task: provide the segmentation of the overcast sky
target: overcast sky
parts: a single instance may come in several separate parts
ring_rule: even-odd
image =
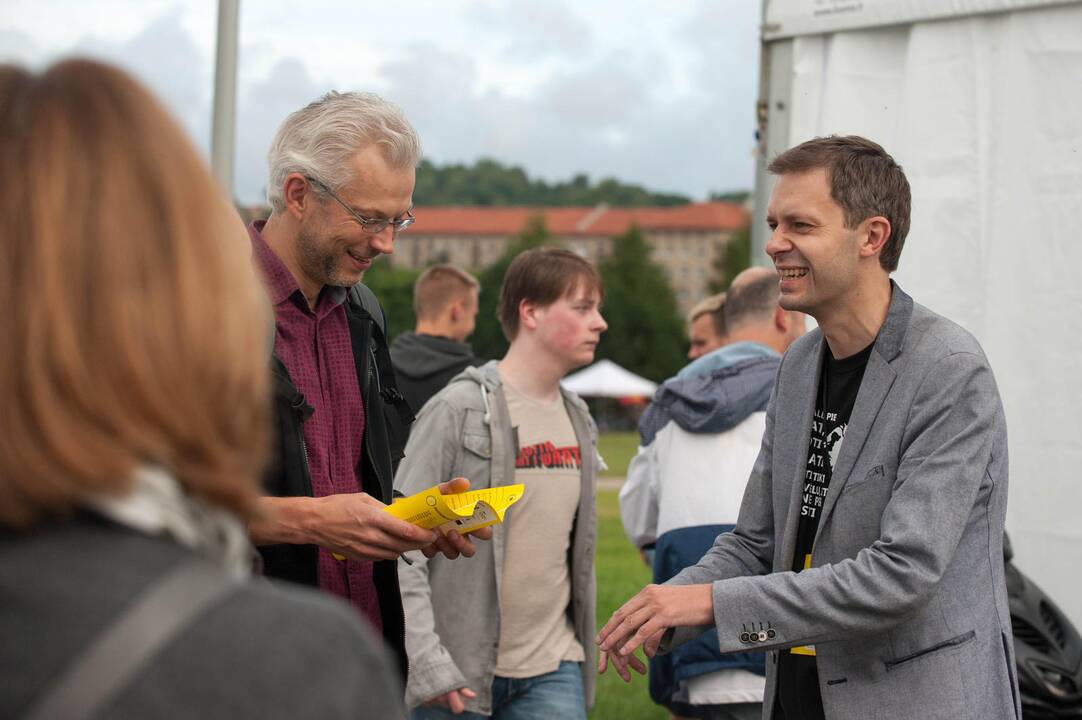
[[[751,0],[599,0],[577,3],[561,0],[403,0],[396,2],[284,2],[280,0],[241,1],[235,193],[244,202],[259,202],[265,190],[265,152],[281,119],[327,90],[372,90],[401,105],[422,136],[426,157],[438,163],[469,162],[485,156],[523,167],[530,175],[558,181],[583,172],[595,180],[605,176],[702,199],[711,191],[750,188],[753,181],[754,107],[757,84],[759,3]],[[64,55],[87,54],[117,62],[148,83],[171,108],[206,154],[209,144],[217,6],[215,0],[0,0],[0,59],[40,66]]]

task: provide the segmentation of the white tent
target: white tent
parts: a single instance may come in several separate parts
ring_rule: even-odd
[[[964,326],[980,340],[989,358],[1003,398],[1009,431],[1010,485],[1007,522],[1018,566],[1047,592],[1079,626],[1082,622],[1082,534],[1079,468],[1082,463],[1082,286],[1072,277],[1082,258],[1076,223],[1082,210],[1082,2],[1057,0],[766,0],[763,111],[767,113],[764,158],[816,135],[857,133],[876,139],[899,160],[914,191],[912,224],[896,279],[914,299]],[[771,180],[761,171],[756,218],[758,255],[763,259],[765,204]]]
[[[564,378],[562,384],[565,388],[581,396],[588,397],[611,397],[615,398],[630,397],[652,396],[657,387],[656,383],[636,375],[607,359],[603,359],[584,369]]]

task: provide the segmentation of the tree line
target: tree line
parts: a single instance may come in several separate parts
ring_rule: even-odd
[[[615,207],[679,206],[691,203],[691,198],[681,194],[651,191],[639,186],[608,177],[593,183],[586,174],[577,174],[569,180],[550,183],[543,180],[529,177],[521,167],[504,165],[494,159],[480,159],[472,165],[452,164],[439,166],[424,158],[417,167],[414,201],[418,206],[516,206],[539,207],[595,206],[602,203]],[[710,193],[708,199],[743,204],[751,193],[746,190]],[[238,202],[237,209],[245,222],[266,216],[270,209],[263,207],[248,207]]]
[[[596,359],[607,358],[637,374],[658,382],[676,373],[686,362],[687,341],[685,325],[672,290],[664,273],[650,258],[650,248],[638,228],[633,227],[615,240],[613,253],[601,260],[598,267],[604,283],[603,315],[609,327],[597,349]],[[546,229],[542,216],[532,217],[496,263],[475,273],[482,284],[476,328],[470,340],[476,354],[485,359],[502,357],[508,347],[495,314],[505,271],[516,254],[533,247],[560,244]],[[366,275],[365,281],[379,298],[386,311],[389,338],[413,328],[412,287],[422,270],[392,268],[381,259]]]
[[[506,166],[493,159],[480,159],[472,165],[454,164],[438,166],[425,158],[418,167],[414,199],[417,205],[540,206],[592,206],[602,203],[619,207],[642,206],[671,206],[687,204],[692,200],[682,194],[653,192],[637,185],[624,183],[612,178],[605,178],[595,183],[585,174],[575,175],[571,180],[549,183],[543,180],[529,177],[521,167]]]

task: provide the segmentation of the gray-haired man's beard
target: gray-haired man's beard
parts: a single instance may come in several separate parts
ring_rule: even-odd
[[[355,278],[342,276],[337,270],[339,263],[339,253],[335,248],[322,248],[317,240],[310,231],[303,229],[299,232],[297,240],[298,261],[306,275],[313,279],[318,280],[322,285],[336,287],[350,287],[356,282]]]

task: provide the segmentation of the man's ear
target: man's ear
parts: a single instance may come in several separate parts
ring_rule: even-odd
[[[863,227],[863,238],[861,243],[860,252],[860,257],[870,257],[877,256],[882,250],[891,235],[892,230],[889,220],[882,216],[873,216],[860,223]]]
[[[447,317],[451,323],[458,323],[464,315],[463,301],[460,299],[454,299],[448,304]]]
[[[312,195],[308,192],[309,184],[303,174],[295,172],[287,175],[283,187],[283,195],[286,211],[299,221],[312,202]]]
[[[787,311],[780,306],[776,306],[773,315],[773,322],[776,329],[783,334],[787,332],[790,324],[792,321]]]
[[[538,326],[538,320],[537,313],[540,308],[537,304],[529,300],[522,300],[519,304],[519,322],[520,328],[525,327],[532,331],[536,330]]]

